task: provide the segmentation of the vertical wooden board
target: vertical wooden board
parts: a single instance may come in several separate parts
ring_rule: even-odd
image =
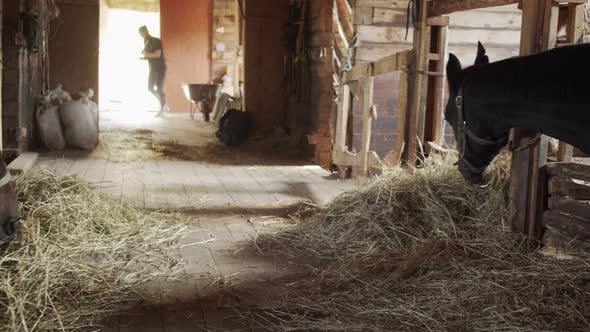
[[[400,71],[399,92],[399,109],[397,131],[397,138],[396,145],[393,151],[388,154],[384,159],[384,162],[390,165],[398,165],[402,158],[405,148],[407,135],[408,121],[408,75],[406,71]]]
[[[564,142],[559,141],[557,156],[557,161],[562,162],[568,162],[572,161],[573,155],[573,147],[570,145]]]
[[[426,102],[427,86],[427,77],[424,73],[427,69],[429,51],[428,47],[430,44],[430,27],[427,26],[427,19],[426,6],[422,6],[421,18],[419,23],[420,28],[414,30],[414,56],[411,67],[414,73],[411,79],[410,96],[410,117],[407,142],[408,142],[407,157],[408,164],[415,164],[418,158],[419,145],[423,140]]]
[[[436,72],[443,73],[443,76],[437,76],[434,78],[435,82],[434,99],[433,137],[433,141],[437,144],[442,144],[443,132],[442,134],[443,126],[444,100],[445,84],[446,80],[445,71],[445,60],[444,62],[448,42],[447,37],[448,27],[443,26],[438,28],[439,32],[437,50],[441,60],[437,62],[436,67],[435,66]]]
[[[350,105],[350,88],[348,84],[344,84],[341,92],[340,101],[338,105],[336,129],[335,136],[336,147],[335,151],[346,151],[346,139],[348,124],[348,120]]]
[[[374,78],[373,77],[366,79],[363,83],[363,119],[362,142],[360,154],[361,154],[361,171],[363,176],[368,175],[368,171],[369,165],[368,166],[369,157],[372,123],[372,109],[373,105],[374,85]]]

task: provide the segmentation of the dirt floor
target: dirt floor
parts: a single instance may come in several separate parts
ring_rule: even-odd
[[[304,159],[288,140],[278,137],[263,141],[254,139],[240,148],[228,148],[218,143],[214,135],[215,129],[212,124],[190,120],[188,114],[173,114],[157,119],[153,113],[128,113],[102,112],[101,118],[100,146],[93,152],[70,151],[41,154],[40,165],[58,174],[72,174],[97,185],[99,190],[139,208],[150,210],[176,211],[184,214],[191,231],[182,241],[178,256],[188,263],[183,274],[148,282],[142,292],[146,297],[145,306],[113,318],[101,331],[269,331],[256,325],[265,317],[253,317],[248,303],[255,303],[258,297],[279,296],[283,290],[273,281],[279,278],[295,278],[307,268],[299,262],[284,258],[279,260],[264,256],[252,249],[249,241],[264,233],[273,232],[290,226],[299,214],[308,209],[326,204],[340,193],[355,188],[353,181],[340,181],[336,176]]]

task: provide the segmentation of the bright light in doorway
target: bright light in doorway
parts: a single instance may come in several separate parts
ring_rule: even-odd
[[[141,12],[118,9],[110,9],[101,29],[100,52],[100,99],[101,109],[126,112],[131,118],[135,115],[145,114],[146,112],[159,110],[159,104],[154,96],[147,91],[148,63],[139,59],[143,45],[143,41],[138,33],[138,28],[143,25],[147,26],[153,36],[160,36],[160,20],[159,13]]]

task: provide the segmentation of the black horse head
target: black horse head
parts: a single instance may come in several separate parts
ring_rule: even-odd
[[[458,163],[459,170],[467,181],[473,183],[482,183],[484,171],[501,149],[507,142],[507,135],[484,116],[482,108],[476,97],[469,94],[470,88],[477,83],[477,68],[489,65],[489,59],[482,44],[478,42],[478,50],[474,65],[463,70],[459,59],[451,53],[446,68],[449,87],[449,99],[445,113],[445,118],[450,124],[453,129],[460,155]]]
[[[18,214],[18,209],[17,198],[14,187],[7,169],[0,151],[0,242],[10,240],[16,235],[16,226],[19,219]]]

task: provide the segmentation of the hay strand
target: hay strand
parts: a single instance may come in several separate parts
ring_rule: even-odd
[[[141,302],[143,298],[137,291],[141,283],[156,277],[172,274],[182,267],[172,249],[186,230],[186,226],[180,226],[174,215],[145,214],[96,192],[92,186],[73,177],[57,177],[49,173],[37,172],[17,181],[18,197],[25,220],[19,230],[19,238],[15,241],[0,245],[0,331],[73,331],[91,327],[114,314]]]

